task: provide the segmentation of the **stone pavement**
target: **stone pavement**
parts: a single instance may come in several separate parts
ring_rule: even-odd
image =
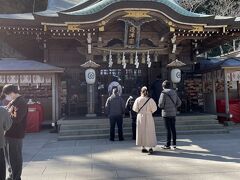
[[[240,179],[240,129],[234,129],[228,134],[200,135],[180,136],[178,140],[179,150],[161,150],[160,145],[164,144],[163,139],[159,139],[159,145],[155,150],[157,151],[152,155],[142,154],[139,148],[135,146],[134,141],[114,142],[110,142],[107,140],[61,141],[57,141],[57,134],[50,134],[46,131],[34,134],[28,134],[24,141],[24,159],[23,180],[74,180],[101,179],[108,180],[112,179],[161,180],[236,180]]]

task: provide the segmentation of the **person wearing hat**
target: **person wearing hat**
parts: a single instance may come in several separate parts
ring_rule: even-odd
[[[28,109],[26,100],[20,95],[18,89],[15,85],[9,84],[8,84],[3,87],[2,92],[2,93],[10,103],[6,106],[10,114],[10,118],[12,119],[12,125],[10,129],[5,133],[5,156],[9,169],[8,167],[9,175],[8,180],[21,180],[22,168],[23,159],[22,156],[22,141],[25,135],[25,131],[27,120],[27,115]]]
[[[167,138],[166,145],[165,145],[161,148],[166,149],[170,149],[171,143],[171,139],[173,140],[172,144],[174,149],[176,149],[176,130],[175,126],[176,120],[177,108],[181,106],[181,101],[177,94],[175,90],[171,89],[171,85],[170,81],[165,80],[162,84],[163,90],[160,96],[158,105],[162,110],[162,116],[164,120],[166,129],[167,131]]]

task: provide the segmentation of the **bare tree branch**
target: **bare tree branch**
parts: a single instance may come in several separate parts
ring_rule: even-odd
[[[232,16],[237,17],[235,16],[240,16],[240,2],[235,0],[214,0],[209,2],[209,12],[212,14],[224,16]]]
[[[176,0],[177,4],[178,3],[184,8],[192,12],[195,12],[199,7],[204,5],[207,1],[208,0]]]

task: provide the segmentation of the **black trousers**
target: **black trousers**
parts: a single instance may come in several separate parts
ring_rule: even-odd
[[[172,145],[176,145],[176,127],[175,129],[176,118],[174,117],[164,117],[165,125],[167,132],[167,139],[166,146],[170,146],[171,144],[171,137],[173,141]]]
[[[118,129],[118,134],[119,140],[123,140],[124,139],[123,136],[123,119],[122,115],[118,115],[120,116],[110,116],[110,140],[114,140],[115,136],[115,127],[117,123]]]
[[[0,180],[5,180],[6,178],[6,170],[5,159],[4,152],[3,148],[0,148]]]
[[[133,117],[132,120],[132,139],[135,140],[136,140],[136,117]]]
[[[22,156],[22,139],[18,139],[6,137],[5,155],[6,161],[8,165],[9,177],[9,179],[14,180],[21,180],[22,168],[23,159]]]

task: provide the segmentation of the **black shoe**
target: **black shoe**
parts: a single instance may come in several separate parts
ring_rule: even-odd
[[[111,141],[116,141],[113,139],[108,139]]]
[[[153,152],[154,152],[152,148],[149,149],[149,154],[153,154]]]
[[[124,139],[119,139],[119,141],[124,141]]]
[[[160,148],[165,149],[167,149],[165,150],[170,149],[170,146],[167,146],[165,145]]]
[[[148,153],[148,150],[144,148],[142,149],[142,153]]]

